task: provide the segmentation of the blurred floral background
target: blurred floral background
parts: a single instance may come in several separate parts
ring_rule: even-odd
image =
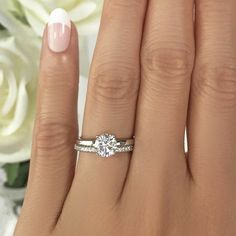
[[[82,122],[83,112],[87,83],[88,69],[95,43],[100,21],[100,17],[102,6],[102,0],[0,0],[0,236],[11,236],[23,201],[25,189],[27,182],[31,145],[31,139],[34,120],[35,108],[35,99],[36,95],[41,39],[45,25],[48,20],[50,12],[55,8],[60,7],[67,10],[72,20],[75,24],[78,30],[80,37],[80,68],[81,72],[80,85],[79,113],[80,123]]]

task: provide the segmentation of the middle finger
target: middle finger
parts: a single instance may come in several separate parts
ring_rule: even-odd
[[[134,153],[135,157],[131,162],[131,171],[134,170],[134,173],[143,173],[139,176],[133,175],[132,179],[139,179],[145,177],[160,180],[164,176],[169,178],[171,174],[185,176],[187,172],[184,150],[184,135],[188,105],[190,82],[193,64],[194,53],[193,14],[193,0],[151,0],[149,4],[145,28],[142,51],[142,73],[137,115],[136,130],[135,134],[136,138],[136,148]]]

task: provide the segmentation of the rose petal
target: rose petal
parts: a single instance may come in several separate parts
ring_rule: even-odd
[[[0,163],[11,163],[22,162],[28,160],[30,158],[30,154],[31,150],[30,147],[30,143],[25,143],[25,144],[21,149],[16,152],[4,154],[5,153],[0,153]]]
[[[8,94],[4,104],[2,108],[1,113],[4,117],[5,116],[10,112],[14,105],[16,100],[17,92],[17,87],[15,75],[11,72],[10,72],[6,75],[6,79],[8,84]]]
[[[5,68],[7,66],[10,67],[13,65],[11,60],[7,55],[2,53],[0,49],[0,63],[4,65]]]
[[[30,24],[32,28],[37,35],[38,36],[42,37],[43,36],[43,32],[45,27],[45,25],[47,21],[45,21],[45,22],[38,19],[30,10],[26,9],[24,10],[28,21]]]
[[[21,15],[21,10],[18,3],[14,0],[7,0],[9,1],[4,0],[0,0],[0,5],[2,9],[4,8],[9,11],[14,12],[19,14],[17,15]]]
[[[25,13],[29,23],[38,36],[42,36],[44,27],[48,20],[49,16],[49,14],[42,4],[37,1],[33,0],[29,1],[30,0],[18,0],[21,4]]]
[[[53,8],[59,7],[64,8],[66,10],[73,8],[78,2],[78,0],[66,0],[67,1],[63,0],[47,0],[47,5],[50,6],[50,9],[55,9]],[[40,0],[40,2],[45,2],[44,0]],[[80,1],[82,0],[79,0]]]
[[[97,4],[95,2],[91,1],[83,2],[79,3],[76,7],[69,11],[69,15],[70,15],[72,21],[75,22],[80,21],[88,17],[96,10]]]
[[[3,84],[4,76],[3,70],[0,70],[0,88]]]
[[[7,138],[2,136],[1,135],[2,139],[0,143],[0,148],[1,152],[0,153],[3,153],[8,154],[16,152],[21,149],[25,144],[32,136],[31,137],[31,133],[32,127],[31,129],[32,124],[27,124],[27,125],[20,129],[12,135],[8,136]]]
[[[3,136],[7,136],[12,134],[21,126],[24,121],[27,114],[28,102],[28,95],[26,89],[26,84],[25,80],[21,80],[20,83],[18,93],[17,101],[15,110],[14,117],[12,121],[8,126],[4,127],[3,128],[0,133]]]
[[[0,48],[4,48],[3,49],[8,51],[12,53],[13,54],[15,54],[21,58],[21,60],[23,60],[26,64],[27,60],[27,59],[23,53],[17,48],[16,43],[15,37],[7,37],[9,38],[4,38],[0,40]]]
[[[16,35],[25,35],[25,36],[29,35],[33,35],[32,33],[32,29],[31,31],[30,28],[25,25],[12,15],[5,9],[4,8],[4,4],[2,5],[1,3],[0,14],[0,22],[11,34]]]
[[[75,24],[76,24],[79,35],[90,35],[98,32],[99,27],[100,23],[100,18],[98,15],[97,17],[93,17],[89,18],[88,19],[81,22],[75,22]]]

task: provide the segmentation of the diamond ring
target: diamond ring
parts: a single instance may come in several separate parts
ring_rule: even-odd
[[[82,152],[91,152],[95,153],[99,156],[104,158],[113,156],[117,153],[125,152],[129,152],[133,151],[134,145],[134,139],[118,139],[114,136],[116,135],[108,134],[103,134],[95,137],[97,138],[95,139],[85,139],[79,138],[76,143],[75,146],[75,150]]]

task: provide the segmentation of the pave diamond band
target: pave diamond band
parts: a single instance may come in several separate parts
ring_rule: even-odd
[[[79,138],[76,143],[74,148],[78,151],[83,152],[90,152],[95,153],[101,157],[110,157],[116,154],[117,153],[125,152],[129,152],[133,151],[134,145],[134,139],[116,139],[115,135],[109,134],[103,134],[95,137],[97,138],[95,139],[85,139]]]

